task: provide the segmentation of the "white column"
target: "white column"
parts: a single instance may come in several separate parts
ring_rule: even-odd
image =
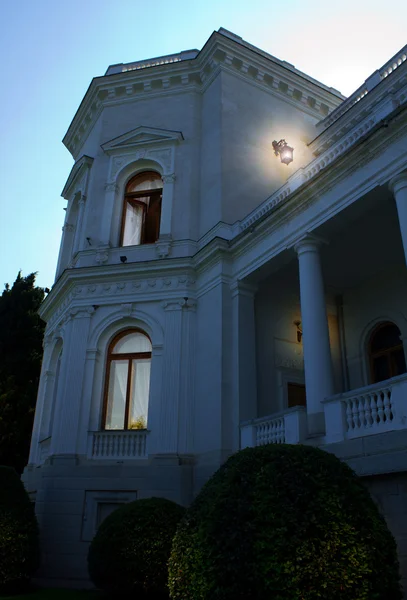
[[[58,393],[58,402],[55,408],[54,426],[52,434],[50,454],[61,454],[76,455],[76,446],[80,424],[80,416],[84,382],[86,353],[91,316],[94,311],[94,307],[71,308],[69,318],[64,327],[62,359],[60,373],[60,393]]]
[[[235,282],[231,287],[232,294],[233,332],[232,354],[233,404],[234,436],[234,451],[238,450],[240,446],[240,423],[257,417],[257,387],[255,322],[254,301],[256,288],[241,282]]]
[[[304,359],[309,434],[324,433],[324,417],[322,400],[333,394],[333,376],[327,315],[323,281],[319,251],[320,241],[308,236],[295,245],[299,262],[301,312],[303,335]]]
[[[389,183],[389,186],[394,196],[396,202],[398,214],[400,230],[402,239],[406,262],[407,264],[407,170],[395,176]]]

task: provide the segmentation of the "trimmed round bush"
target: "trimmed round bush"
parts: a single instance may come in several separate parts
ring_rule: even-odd
[[[175,600],[374,600],[401,600],[399,572],[395,542],[368,492],[353,471],[333,455],[312,447],[270,444],[262,447],[245,449],[230,458],[205,485],[180,524],[174,539],[169,565],[169,585],[171,598]]]
[[[26,587],[39,565],[39,555],[40,557],[38,527],[32,504],[18,474],[13,468],[0,466],[0,594],[19,592]]]
[[[106,518],[101,525],[89,548],[88,560],[89,574],[94,584],[101,589],[115,595],[135,593],[142,597],[168,596],[168,562],[173,538],[178,524],[186,509],[171,501],[161,498],[150,498],[135,501],[124,505]]]

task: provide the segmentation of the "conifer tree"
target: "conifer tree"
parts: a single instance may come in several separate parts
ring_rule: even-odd
[[[44,297],[44,290],[35,285],[35,272],[23,278],[20,271],[12,287],[7,284],[0,298],[0,465],[13,466],[20,474],[27,463],[42,357],[42,342],[45,325],[37,313],[39,307]]]

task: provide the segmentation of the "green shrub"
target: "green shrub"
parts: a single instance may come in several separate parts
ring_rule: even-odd
[[[179,522],[186,509],[173,502],[162,498],[141,499],[124,505],[109,516],[101,525],[90,546],[88,557],[89,576],[97,587],[115,595],[133,593],[144,595],[168,595],[167,580],[167,566],[173,537]]]
[[[32,504],[24,487],[16,471],[9,467],[0,466],[0,593],[17,592],[25,587],[39,566],[39,542],[38,527]]]
[[[400,600],[401,595],[395,542],[369,494],[352,470],[334,456],[311,446],[271,445],[245,449],[230,458],[211,478],[188,510],[176,533],[169,563],[169,586],[171,599],[178,600]]]

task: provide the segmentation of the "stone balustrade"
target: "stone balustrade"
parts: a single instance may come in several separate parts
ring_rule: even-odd
[[[306,422],[306,410],[302,407],[295,407],[283,412],[273,415],[252,420],[241,424],[241,448],[261,446],[270,443],[288,443],[293,444],[302,442],[305,439],[307,427]]]
[[[118,460],[129,459],[143,459],[147,457],[146,447],[148,430],[140,430],[118,431],[114,430],[110,431],[91,432],[89,435],[88,452],[88,458],[97,459],[114,459]]]
[[[404,62],[407,60],[407,44],[395,55],[379,70],[381,78],[382,79],[387,77]]]
[[[131,63],[111,65],[106,72],[107,75],[143,69],[155,66],[158,66],[175,63],[196,58],[198,54],[198,50],[187,50],[179,53],[158,57],[146,60],[137,61]]]
[[[403,375],[375,384],[333,396],[323,401],[324,406],[326,429],[326,442],[330,443],[406,428],[407,424],[407,408],[405,400],[407,393],[407,373]]]

